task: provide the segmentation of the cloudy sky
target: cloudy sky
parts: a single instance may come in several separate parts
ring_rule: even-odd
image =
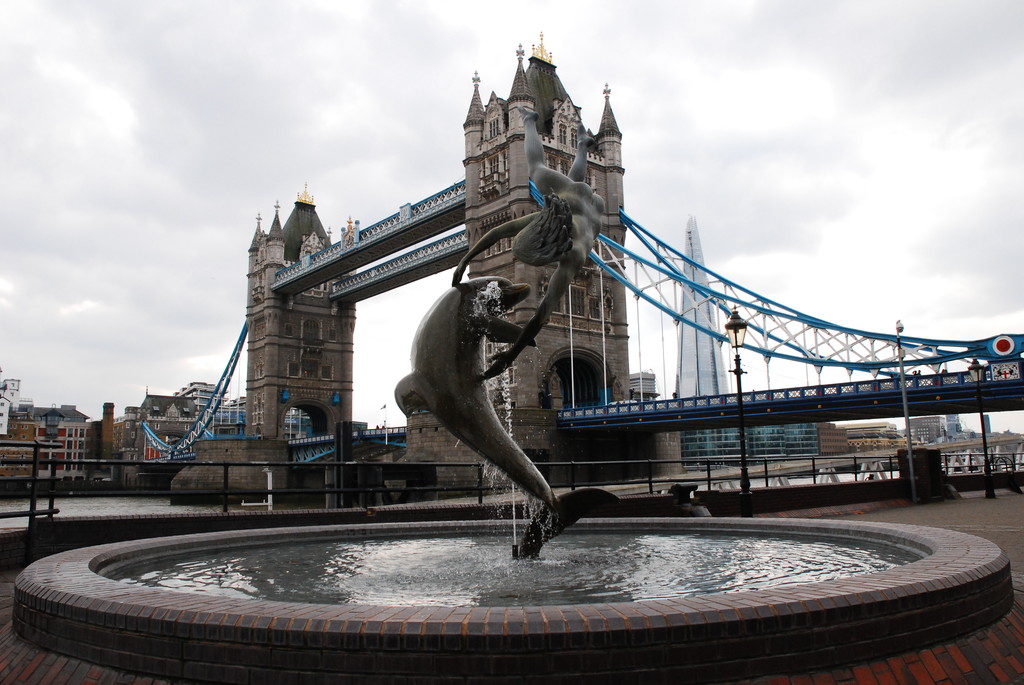
[[[258,213],[269,219],[278,200],[287,211],[307,182],[322,220],[337,232],[350,216],[368,225],[463,178],[463,124],[478,71],[483,95],[507,96],[516,66],[516,48],[544,42],[587,126],[598,128],[606,82],[623,136],[626,212],[667,241],[680,244],[688,215],[697,217],[707,263],[714,270],[788,306],[848,326],[889,333],[901,318],[907,335],[966,340],[1024,331],[1021,261],[1024,219],[1024,4],[1014,0],[825,3],[805,1],[574,2],[220,1],[42,1],[7,3],[0,29],[0,144],[0,206],[0,369],[39,405],[73,404],[97,419],[103,402],[114,401],[118,414],[151,393],[171,393],[195,379],[216,382],[244,320],[247,255]],[[418,319],[448,278],[447,274],[358,305],[355,418],[372,424],[402,421],[392,399]],[[660,331],[644,329],[643,367],[662,373]],[[804,372],[772,367],[771,386],[803,385]],[[993,428],[1024,430],[1024,417],[994,414]]]

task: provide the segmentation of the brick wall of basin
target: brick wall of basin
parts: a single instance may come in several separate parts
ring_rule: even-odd
[[[563,682],[585,678],[594,682],[685,682],[734,681],[767,673],[806,672],[874,659],[955,638],[999,621],[1014,605],[1008,560],[997,546],[979,538],[952,531],[846,521],[686,518],[666,519],[605,519],[580,522],[583,527],[641,530],[718,531],[761,536],[787,534],[871,539],[921,551],[922,559],[879,573],[775,589],[631,603],[497,608],[320,605],[236,599],[129,586],[102,576],[104,567],[176,550],[227,547],[240,542],[330,538],[416,532],[423,524],[367,524],[192,535],[169,540],[140,540],[64,552],[36,562],[19,576],[15,589],[14,625],[19,636],[44,648],[102,665],[168,679],[224,683],[318,682],[318,678],[378,679],[390,682]],[[455,521],[438,525],[442,531],[461,532],[479,524]]]

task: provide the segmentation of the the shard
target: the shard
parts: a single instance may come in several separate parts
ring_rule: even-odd
[[[719,343],[704,333],[689,325],[681,324],[679,328],[680,342],[679,346],[680,354],[676,384],[676,392],[679,397],[687,397],[724,394],[728,392],[727,371],[723,364]],[[720,330],[717,311],[712,303],[691,288],[683,288],[682,311],[684,318],[712,330]],[[686,228],[684,254],[698,264],[705,265],[696,219],[690,216]],[[686,264],[686,276],[699,285],[708,285],[707,273]]]

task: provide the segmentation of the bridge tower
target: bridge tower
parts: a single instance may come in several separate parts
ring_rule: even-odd
[[[514,439],[533,461],[679,459],[678,433],[631,432],[571,434],[555,429],[556,409],[626,399],[629,387],[628,348],[625,287],[588,262],[571,284],[568,292],[536,338],[537,348],[527,348],[512,365],[506,402],[510,404],[509,421]],[[518,49],[518,62],[507,99],[492,93],[485,104],[480,94],[480,79],[475,76],[469,111],[465,121],[466,223],[470,246],[493,227],[539,209],[531,196],[522,117],[516,108],[521,106],[538,112],[538,130],[545,146],[547,165],[567,173],[575,157],[580,109],[572,101],[558,75],[550,54],[541,43],[524,66],[525,51]],[[621,243],[624,233],[617,211],[623,204],[622,136],[611,107],[607,85],[603,112],[588,159],[587,182],[606,202],[602,231]],[[553,271],[553,267],[533,267],[514,258],[508,239],[477,256],[470,265],[468,276],[498,275],[531,286],[531,295],[512,312],[512,320],[522,326],[532,317]],[[416,413],[408,418],[408,457],[415,461],[471,461],[479,457],[451,435],[428,413]],[[587,469],[589,477],[624,476],[631,470],[609,465],[607,474],[600,465]],[[548,475],[555,481],[569,477],[554,466]]]
[[[327,247],[331,242],[317,214],[313,198],[305,188],[298,196],[290,215],[282,227],[279,205],[275,206],[275,214],[269,233],[263,230],[259,218],[249,253],[247,312],[248,332],[247,409],[247,434],[272,439],[292,437],[286,434],[285,419],[290,409],[300,409],[308,418],[308,427],[315,435],[333,432],[336,422],[351,420],[353,341],[355,322],[355,303],[329,302],[327,283],[294,295],[276,294],[270,288],[276,271]]]
[[[545,145],[547,166],[567,173],[576,154],[577,130],[582,114],[564,88],[551,57],[541,42],[523,68],[525,53],[520,45],[518,63],[507,100],[491,93],[486,104],[481,100],[479,78],[474,76],[474,90],[465,124],[466,224],[471,246],[492,227],[539,209],[530,194],[523,125],[517,106],[538,112],[537,128]],[[511,400],[515,408],[561,408],[622,399],[628,391],[628,360],[625,288],[589,262],[569,287],[569,297],[564,298],[536,339],[537,347],[525,350],[512,367]],[[622,135],[615,120],[606,86],[604,109],[588,160],[587,183],[606,201],[602,232],[621,243],[624,231],[617,214],[623,203]],[[554,268],[530,266],[514,258],[508,239],[474,259],[469,276],[496,275],[531,285],[531,296],[513,311],[513,320],[523,326],[533,314]]]

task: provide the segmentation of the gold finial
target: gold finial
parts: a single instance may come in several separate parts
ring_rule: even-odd
[[[532,45],[532,56],[542,60],[551,64],[553,64],[553,54],[547,51],[544,46],[543,40],[544,36],[543,31],[540,34],[540,45]]]
[[[310,195],[308,191],[308,183],[306,183],[302,192],[297,195],[297,202],[311,205],[315,204],[313,196]]]
[[[354,227],[354,225],[353,220],[351,216],[349,216],[347,222],[347,229],[351,231]]]

